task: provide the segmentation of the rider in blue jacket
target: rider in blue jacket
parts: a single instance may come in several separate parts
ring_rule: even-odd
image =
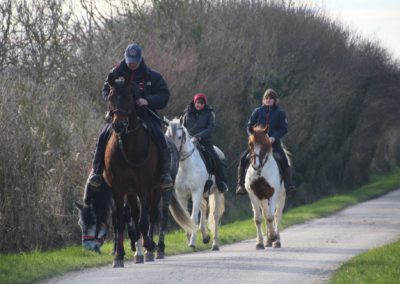
[[[122,77],[131,84],[133,85],[133,96],[135,96],[137,108],[137,114],[146,124],[160,150],[161,164],[161,178],[160,176],[161,187],[165,190],[173,187],[173,181],[170,174],[170,153],[166,143],[165,137],[161,129],[161,123],[159,117],[155,116],[157,110],[166,107],[170,96],[170,93],[167,85],[161,74],[149,68],[145,63],[140,46],[136,43],[132,43],[127,46],[124,57],[120,63],[115,67],[111,71],[108,75],[103,87],[102,97],[107,100],[109,95],[110,87],[116,79]],[[110,127],[108,123],[103,129],[100,134],[93,161],[93,170],[88,180],[87,185],[95,189],[99,188],[101,184],[101,174],[103,170],[103,162],[106,143],[109,135]]]
[[[277,94],[273,89],[267,89],[263,97],[263,104],[253,111],[247,125],[247,133],[250,134],[249,129],[255,125],[264,126],[262,127],[269,126],[268,135],[273,147],[273,151],[276,157],[278,157],[282,163],[284,171],[284,181],[286,190],[288,195],[293,195],[296,189],[292,181],[292,171],[285,153],[282,147],[281,140],[287,132],[287,121],[285,112],[279,108]],[[239,195],[247,193],[244,186],[246,169],[247,169],[249,163],[248,156],[248,149],[241,156],[238,169],[238,183],[236,193]]]

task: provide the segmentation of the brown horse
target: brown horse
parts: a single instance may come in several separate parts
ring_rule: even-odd
[[[156,246],[149,231],[150,222],[155,222],[156,215],[151,212],[157,212],[157,207],[162,193],[159,180],[160,174],[159,160],[160,161],[158,148],[148,130],[144,125],[142,120],[138,118],[136,109],[135,100],[132,90],[126,82],[117,80],[112,86],[110,94],[108,98],[108,106],[110,114],[112,118],[112,133],[106,147],[104,163],[105,163],[103,177],[112,190],[116,208],[117,237],[115,239],[115,254],[113,267],[123,267],[124,252],[123,243],[125,223],[123,221],[123,209],[125,196],[132,209],[139,203],[140,207],[139,220],[139,230],[143,240],[143,245],[146,250],[151,252],[155,250]],[[138,216],[131,216],[134,218]]]

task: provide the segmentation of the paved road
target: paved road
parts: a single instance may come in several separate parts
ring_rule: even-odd
[[[168,257],[153,263],[137,264],[130,262],[125,262],[125,268],[113,270],[110,266],[69,273],[61,277],[48,280],[44,283],[142,283],[189,283],[193,284],[208,283],[324,283],[339,266],[353,256],[375,247],[400,239],[400,189],[381,197],[355,206],[332,216],[290,227],[281,232],[282,248],[278,249],[269,248],[263,251],[255,251],[255,240],[250,240],[230,245],[222,246],[219,252],[213,252],[209,251]]]

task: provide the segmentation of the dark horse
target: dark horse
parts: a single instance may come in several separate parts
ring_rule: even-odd
[[[144,122],[137,116],[135,99],[132,91],[127,82],[116,80],[112,86],[108,101],[108,106],[112,121],[112,133],[107,144],[105,153],[103,178],[111,188],[116,210],[116,221],[115,254],[113,267],[123,267],[124,251],[123,244],[125,225],[123,213],[125,199],[130,208],[139,208],[138,215],[131,210],[132,220],[138,220],[138,230],[143,240],[143,247],[149,252],[154,252],[157,246],[153,240],[153,233],[149,226],[156,223],[159,202],[162,194],[159,180],[160,174],[160,158],[158,148]],[[180,206],[178,217],[185,213],[188,218],[182,217],[189,231],[193,226],[187,213]]]

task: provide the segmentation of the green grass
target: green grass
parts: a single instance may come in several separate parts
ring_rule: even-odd
[[[354,257],[349,261],[342,265],[329,282],[331,284],[337,284],[349,283],[353,284],[362,283],[386,284],[395,283],[399,283],[400,279],[400,241],[379,248],[373,249]]]
[[[99,254],[83,250],[80,246],[71,246],[58,250],[46,252],[35,251],[35,252],[15,254],[0,254],[0,283],[29,283],[49,277],[56,276],[68,271],[77,270],[89,267],[106,264],[111,265],[112,261],[111,250],[111,244],[107,243],[102,247],[103,254]],[[284,213],[281,226],[283,228],[317,218],[323,217],[355,204],[381,195],[399,187],[400,187],[400,169],[389,175],[376,177],[372,178],[371,182],[366,185],[351,191],[347,193],[324,198],[314,203],[294,208]],[[222,226],[220,230],[220,241],[222,245],[256,237],[255,229],[252,218],[247,220],[236,221]],[[186,244],[186,237],[182,231],[168,233],[165,240],[167,245],[166,254],[170,255],[182,253],[187,253],[193,251]],[[210,246],[202,244],[200,236],[197,245],[197,250],[209,249]],[[398,275],[399,260],[398,253],[392,256],[397,260],[397,275]],[[127,258],[132,260],[132,254],[127,252]],[[128,252],[129,245],[125,242],[125,247]],[[396,263],[392,261],[390,264]]]

